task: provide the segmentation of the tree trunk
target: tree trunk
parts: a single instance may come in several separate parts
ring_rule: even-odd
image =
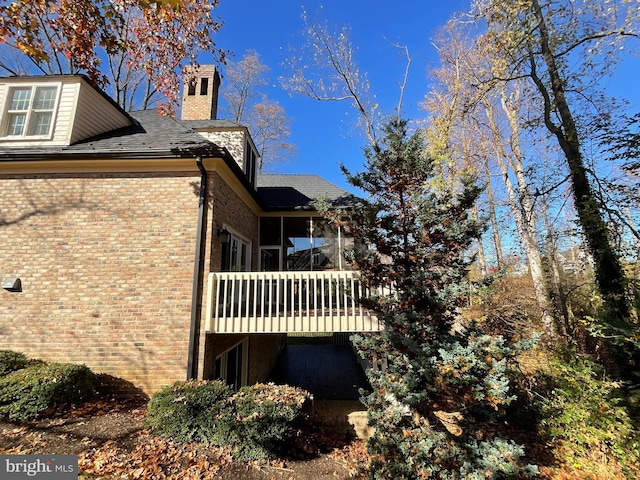
[[[489,214],[491,225],[493,238],[496,254],[497,265],[500,270],[504,265],[503,254],[501,246],[501,240],[495,204],[495,199],[493,189],[491,185],[491,173],[490,173],[488,156],[485,156],[484,161],[484,169],[487,185],[486,191],[488,199],[489,209]]]
[[[519,185],[517,194],[509,175],[509,167],[506,162],[509,161],[510,165],[522,171],[516,173],[516,177],[524,179],[524,169],[519,159],[509,159],[502,142],[495,140],[494,145],[496,152],[496,159],[501,171],[519,237],[524,248],[533,285],[537,304],[541,311],[541,322],[547,339],[553,339],[557,337],[555,322],[552,315],[552,307],[545,283],[541,257],[536,235],[535,225],[532,225],[532,218],[528,213],[526,206],[530,204],[526,197],[529,196],[527,185]],[[498,139],[501,133],[496,122],[492,104],[486,103],[487,115],[493,133]],[[510,142],[518,143],[517,135],[512,134]],[[503,109],[507,109],[507,105],[503,103]]]
[[[486,278],[487,274],[486,259],[483,242],[481,237],[477,239],[478,251],[477,259],[479,270],[480,268],[480,273],[482,278]],[[474,220],[478,221],[478,210],[477,205],[475,205],[472,212]]]
[[[580,150],[581,145],[576,124],[564,90],[564,83],[553,53],[545,18],[538,0],[532,0],[533,11],[540,34],[539,44],[550,80],[550,92],[537,74],[533,52],[530,56],[532,78],[545,101],[544,121],[547,128],[557,139],[566,159],[570,174],[578,219],[584,233],[588,247],[593,258],[596,280],[604,301],[609,322],[619,327],[626,326],[629,313],[629,306],[626,299],[626,280],[618,257],[609,240],[609,232],[599,204],[592,191]],[[552,105],[561,121],[560,127],[553,123],[552,116]]]

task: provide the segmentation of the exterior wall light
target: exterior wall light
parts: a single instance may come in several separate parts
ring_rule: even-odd
[[[217,231],[217,235],[220,239],[222,243],[226,243],[225,244],[230,242],[231,236],[230,232],[225,228],[219,228]]]
[[[22,290],[21,279],[16,277],[9,277],[4,280],[2,284],[2,288],[10,292],[22,292]]]

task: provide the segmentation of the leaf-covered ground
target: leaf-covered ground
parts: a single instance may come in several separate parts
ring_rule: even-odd
[[[163,438],[152,436],[143,429],[146,410],[146,400],[134,397],[127,400],[102,398],[95,399],[75,408],[66,408],[51,412],[37,420],[21,424],[0,420],[0,454],[79,454],[80,479],[93,480],[122,479],[153,479],[200,480],[213,479],[236,480],[315,480],[363,479],[367,456],[363,442],[310,425],[296,437],[295,446],[286,458],[250,463],[234,461],[228,450],[197,444],[178,444]],[[546,445],[527,445],[528,461],[541,465],[541,478],[557,480],[600,479],[616,479],[625,478],[611,471],[596,477],[555,464]]]
[[[270,479],[315,480],[362,479],[361,468],[367,459],[363,443],[340,434],[326,432],[316,427],[310,426],[296,438],[295,447],[286,458],[262,462],[235,462],[227,450],[199,444],[178,444],[164,438],[152,436],[143,429],[146,410],[146,400],[133,397],[127,400],[102,398],[88,402],[81,406],[51,412],[36,421],[18,424],[0,420],[0,454],[79,454],[80,479],[178,479],[182,480],[229,479],[265,480]]]

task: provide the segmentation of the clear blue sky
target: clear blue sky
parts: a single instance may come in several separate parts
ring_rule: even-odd
[[[406,118],[423,118],[424,114],[417,106],[428,90],[427,77],[427,66],[437,63],[437,55],[430,41],[439,25],[443,25],[454,11],[467,9],[468,2],[464,0],[437,1],[411,0],[398,0],[392,4],[382,2],[358,0],[297,1],[283,0],[269,2],[252,0],[222,0],[214,11],[224,22],[224,26],[215,37],[218,47],[234,52],[236,62],[250,49],[257,50],[265,64],[270,67],[270,87],[265,91],[272,100],[277,100],[291,119],[291,141],[297,148],[295,159],[279,169],[279,173],[315,173],[344,188],[349,188],[338,166],[341,162],[354,171],[360,170],[364,159],[361,148],[366,143],[356,126],[357,115],[347,102],[319,102],[297,95],[292,97],[279,86],[278,77],[284,73],[282,64],[287,56],[289,45],[299,46],[301,42],[303,6],[315,21],[327,21],[331,28],[346,25],[350,27],[352,44],[358,49],[356,59],[361,71],[367,72],[372,92],[376,94],[383,109],[390,111],[397,105],[406,62],[404,55],[393,43],[407,45],[412,59],[409,81],[403,104]]]
[[[280,87],[278,77],[284,73],[282,64],[288,54],[288,45],[300,46],[303,23],[301,16],[304,8],[316,22],[327,21],[331,28],[336,30],[345,25],[350,27],[352,44],[358,49],[356,59],[361,71],[367,72],[372,91],[385,111],[392,111],[397,104],[400,92],[399,85],[403,78],[407,58],[393,44],[407,45],[412,59],[410,74],[403,104],[405,118],[422,120],[426,114],[418,106],[429,89],[427,68],[438,64],[437,54],[431,42],[437,29],[445,23],[454,12],[468,10],[469,0],[397,0],[393,3],[361,0],[312,0],[304,2],[292,0],[220,0],[220,5],[213,12],[224,21],[224,26],[215,37],[218,46],[235,54],[234,61],[240,60],[247,50],[257,50],[265,64],[270,67],[270,85],[266,92],[270,99],[278,101],[291,119],[291,141],[297,148],[295,159],[279,169],[279,173],[315,173],[344,188],[351,190],[339,169],[339,164],[343,163],[352,171],[360,171],[363,163],[362,146],[366,143],[356,125],[357,115],[347,102],[332,103],[315,101],[298,95],[292,97]],[[613,94],[629,98],[638,106],[637,80],[638,59],[629,64],[624,64],[613,86]]]

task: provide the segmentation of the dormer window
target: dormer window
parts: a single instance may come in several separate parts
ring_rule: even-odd
[[[50,136],[53,124],[53,115],[58,94],[58,86],[17,86],[9,89],[3,124],[3,136],[14,137],[36,137],[41,138]]]
[[[253,186],[255,183],[256,171],[256,166],[257,154],[253,147],[251,142],[247,139],[245,150],[245,158],[244,160],[245,174],[250,182]]]

